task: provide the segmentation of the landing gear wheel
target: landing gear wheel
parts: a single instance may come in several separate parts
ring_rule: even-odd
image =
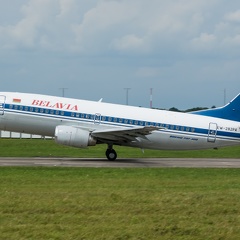
[[[113,149],[107,149],[106,152],[106,156],[108,160],[112,161],[116,160],[117,156],[117,154],[115,150]]]

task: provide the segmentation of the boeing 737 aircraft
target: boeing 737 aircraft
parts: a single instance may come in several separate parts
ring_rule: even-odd
[[[136,147],[143,149],[159,149],[178,150],[214,148],[233,145],[240,145],[240,94],[228,104],[224,107],[191,113],[181,113],[121,105],[90,101],[34,94],[6,92],[0,92],[0,129],[8,131],[35,134],[54,137],[57,143],[69,146],[81,148],[98,144],[107,144],[106,157],[110,160],[116,160],[117,154],[112,146],[117,145]]]

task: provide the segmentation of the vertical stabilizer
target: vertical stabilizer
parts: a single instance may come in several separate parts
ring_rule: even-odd
[[[226,105],[225,106],[213,109],[204,110],[193,112],[190,113],[192,114],[196,114],[200,115],[209,116],[213,117],[226,119],[240,122],[240,94],[238,94],[231,102]]]

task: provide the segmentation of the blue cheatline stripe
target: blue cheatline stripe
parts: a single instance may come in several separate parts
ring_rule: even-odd
[[[13,104],[5,104],[4,108],[5,112],[13,113],[17,113],[34,116],[39,116],[58,119],[71,120],[88,123],[94,123],[96,120],[96,124],[101,123],[101,125],[106,125],[130,127],[137,126],[153,126],[165,128],[157,131],[179,134],[184,134],[188,133],[192,136],[197,136],[199,137],[208,136],[209,129],[194,128],[187,126],[183,126],[154,122],[143,121],[134,119],[118,118],[110,116],[105,116],[94,114],[83,113],[60,110],[51,109],[28,106]],[[230,132],[225,132],[218,129],[216,138],[230,140],[240,140],[240,133]]]

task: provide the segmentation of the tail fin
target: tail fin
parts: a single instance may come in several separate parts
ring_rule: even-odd
[[[214,117],[226,119],[240,122],[240,94],[238,94],[231,102],[226,105],[225,106],[213,109],[204,110],[193,112],[190,113],[195,114],[201,115]]]

